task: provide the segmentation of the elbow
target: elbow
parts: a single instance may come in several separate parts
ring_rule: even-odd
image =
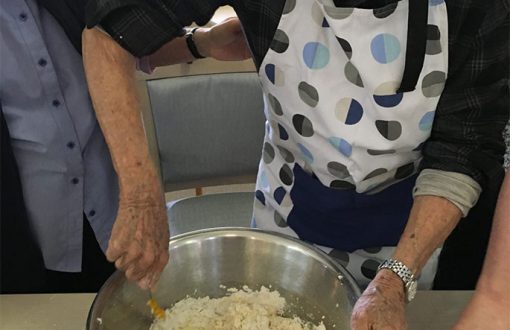
[[[82,33],[82,52],[85,63],[87,63],[87,60],[92,58],[96,60],[101,59],[104,61],[111,63],[115,63],[134,66],[135,58],[115,41],[109,35],[97,28],[90,28],[92,29],[85,28]]]

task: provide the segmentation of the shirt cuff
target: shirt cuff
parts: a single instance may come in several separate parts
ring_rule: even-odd
[[[136,59],[136,69],[150,75],[151,74],[153,73],[154,69],[150,62],[149,56],[143,56],[145,57],[137,58]]]
[[[428,195],[436,196],[445,198],[458,207],[462,213],[465,218],[470,210],[477,202],[482,190],[481,186],[472,178],[464,174],[432,169],[425,169],[418,176],[413,192],[413,197]]]

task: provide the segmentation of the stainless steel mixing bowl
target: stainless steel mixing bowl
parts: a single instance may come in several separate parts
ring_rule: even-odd
[[[186,296],[199,297],[208,296],[212,298],[224,296],[226,292],[223,286],[241,288],[244,284],[253,289],[259,289],[262,285],[276,289],[286,298],[290,305],[286,314],[299,316],[303,319],[318,323],[321,319],[328,329],[349,329],[349,320],[352,308],[361,291],[349,273],[340,265],[316,248],[301,241],[279,234],[259,230],[240,228],[218,228],[192,232],[172,238],[169,246],[170,260],[163,273],[154,297],[163,308],[169,307]],[[87,322],[87,329],[148,329],[153,319],[148,306],[149,293],[140,289],[126,280],[122,273],[116,272],[102,287],[91,307]]]

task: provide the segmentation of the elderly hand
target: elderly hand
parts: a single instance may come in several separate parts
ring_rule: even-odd
[[[204,56],[214,58],[218,60],[228,61],[243,60],[251,57],[251,53],[246,41],[239,19],[231,17],[216,25],[211,28],[200,28],[194,33],[193,40],[194,40],[199,52]]]
[[[405,310],[405,294],[402,280],[392,272],[388,270],[381,270],[369,285],[355,305],[351,319],[351,328],[354,330],[399,330],[406,329]]]
[[[143,289],[154,288],[164,267],[168,261],[169,232],[165,206],[162,191],[156,176],[150,178],[137,179],[132,185],[121,186],[121,190],[118,213],[113,229],[106,255],[109,261],[114,262],[117,268],[123,271],[128,279],[134,281]]]

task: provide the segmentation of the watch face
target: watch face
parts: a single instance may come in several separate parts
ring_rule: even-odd
[[[406,286],[406,297],[408,302],[412,301],[415,297],[417,292],[417,281],[415,280],[408,282]]]

